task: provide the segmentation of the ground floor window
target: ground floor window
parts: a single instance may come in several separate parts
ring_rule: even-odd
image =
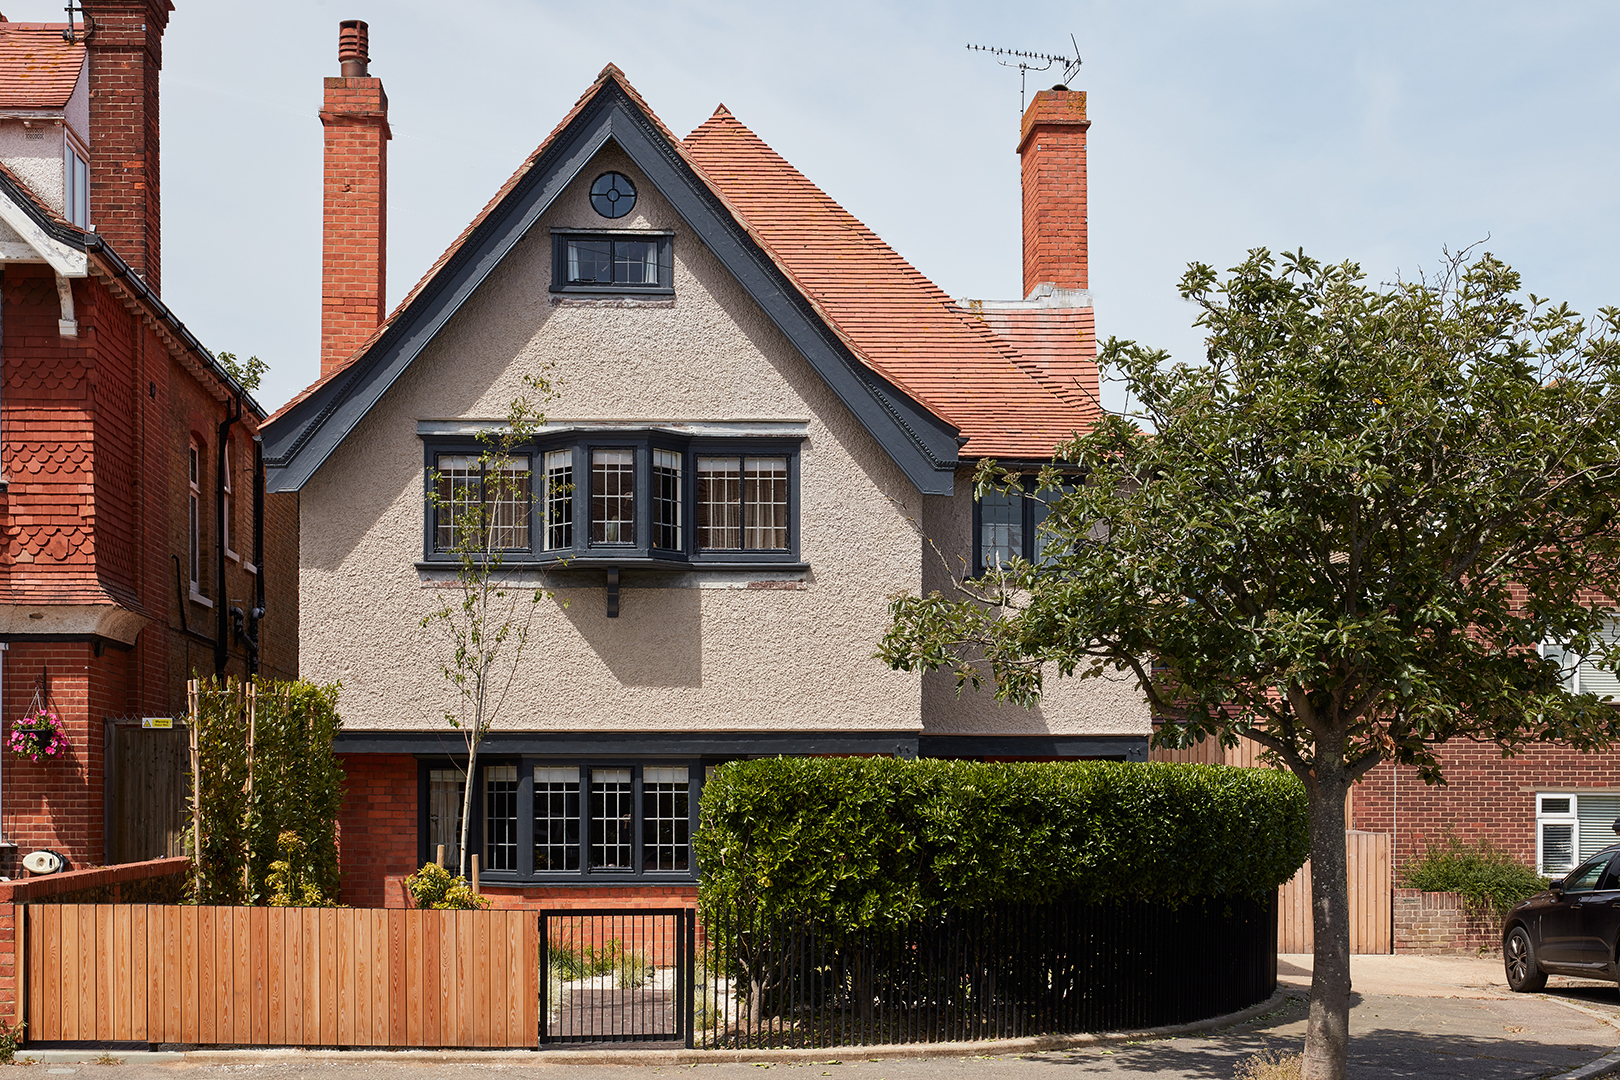
[[[479,797],[474,802],[471,854],[479,854],[482,875],[491,882],[506,880],[644,876],[690,878],[696,872],[691,843],[703,770],[697,763],[578,762],[506,758],[479,763]],[[454,866],[460,854],[450,837],[459,838],[461,799],[465,791],[462,769],[425,768],[426,813],[423,821],[425,858],[434,858],[438,844],[446,844],[448,865]]]
[[[1537,869],[1542,875],[1561,876],[1603,848],[1620,840],[1613,827],[1620,816],[1620,792],[1589,792],[1545,792],[1536,794]]]

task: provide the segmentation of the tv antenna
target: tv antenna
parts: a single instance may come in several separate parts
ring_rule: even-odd
[[[1082,62],[1074,36],[1070,34],[1074,57],[1060,54],[1056,55],[971,44],[966,45],[970,51],[986,52],[997,58],[997,63],[1005,67],[1018,69],[1020,73],[1021,104],[1020,113],[1024,111],[1026,95],[1027,75],[1029,71],[1047,71],[1057,64],[1063,64],[1063,84],[1068,84],[1077,75]]]

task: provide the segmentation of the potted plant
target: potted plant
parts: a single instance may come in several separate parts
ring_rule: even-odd
[[[61,721],[54,711],[43,705],[30,710],[15,721],[7,740],[8,747],[16,754],[36,762],[65,756],[69,745]]]

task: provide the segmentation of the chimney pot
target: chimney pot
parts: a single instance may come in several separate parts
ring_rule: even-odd
[[[340,22],[339,41],[340,72],[342,77],[369,77],[369,43],[368,24],[361,20],[345,20]]]

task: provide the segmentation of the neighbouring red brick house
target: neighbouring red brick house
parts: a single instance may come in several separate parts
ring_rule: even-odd
[[[184,717],[186,679],[221,672],[293,677],[297,668],[296,502],[265,496],[257,430],[265,413],[161,301],[158,92],[162,37],[172,6],[167,0],[84,0],[84,23],[55,25],[0,22],[0,260],[4,260],[0,343],[0,715],[7,728],[38,699],[58,711],[72,746],[66,758],[37,764],[0,751],[0,875],[15,874],[18,854],[49,847],[78,867],[175,853],[187,778],[184,730],[142,730],[143,717]]]

